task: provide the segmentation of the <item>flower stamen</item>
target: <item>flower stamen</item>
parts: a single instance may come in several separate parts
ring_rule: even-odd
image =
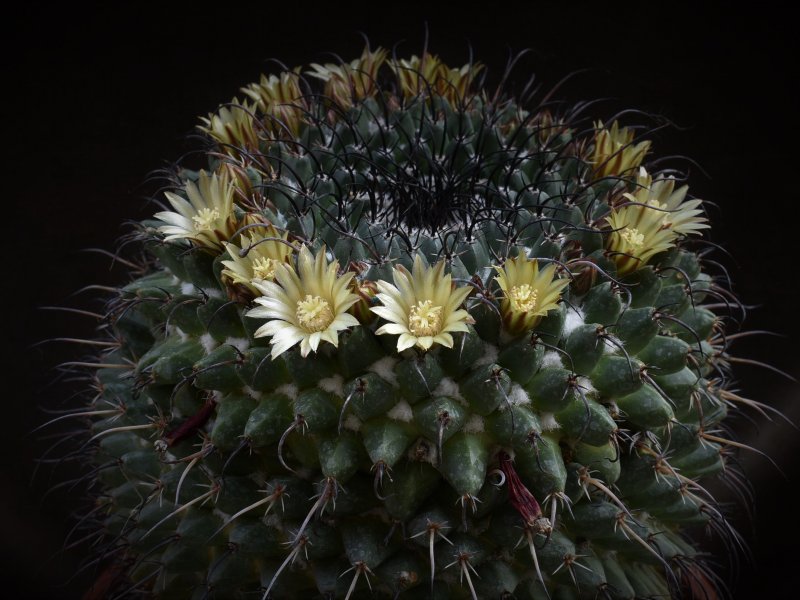
[[[299,324],[307,331],[313,333],[323,331],[334,321],[334,315],[328,302],[319,296],[314,296],[307,294],[304,299],[297,302],[296,315]]]
[[[644,234],[640,233],[638,229],[634,228],[626,227],[619,235],[630,245],[636,248],[641,247],[644,243]]]
[[[196,215],[192,216],[192,220],[195,224],[196,231],[200,232],[200,231],[213,229],[214,221],[220,218],[220,211],[216,208],[203,208],[198,211]]]
[[[427,336],[435,336],[440,332],[441,326],[441,321],[442,307],[433,305],[432,300],[419,301],[411,307],[409,314],[409,323],[408,328],[416,337]]]
[[[528,284],[512,286],[508,293],[508,298],[511,303],[513,309],[522,312],[532,312],[536,310],[537,304],[538,291],[534,289]]]
[[[252,265],[253,279],[260,280],[270,281],[274,279],[275,271],[277,265],[280,264],[280,261],[270,258],[258,256],[252,260]]]

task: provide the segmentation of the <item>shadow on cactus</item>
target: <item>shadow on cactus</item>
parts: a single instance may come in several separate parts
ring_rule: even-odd
[[[647,168],[651,144],[632,128],[583,120],[580,106],[567,111],[484,87],[482,64],[451,68],[429,53],[402,60],[369,48],[351,63],[317,65],[273,75],[241,89],[243,94],[202,120],[208,163],[202,170],[178,170],[161,212],[138,226],[132,238],[149,256],[109,301],[97,363],[74,363],[91,379],[93,393],[86,407],[63,417],[85,418],[90,428],[79,449],[91,454],[96,505],[80,525],[94,542],[97,581],[91,597],[226,598],[718,598],[726,588],[690,535],[702,525],[719,535],[734,556],[742,542],[703,482],[717,476],[742,485],[725,419],[735,409],[771,410],[731,390],[729,343],[725,314],[739,306],[702,236],[708,224],[700,201],[689,196],[682,180]]]

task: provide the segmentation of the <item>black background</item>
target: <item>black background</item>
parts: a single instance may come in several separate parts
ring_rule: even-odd
[[[207,114],[264,71],[280,70],[266,59],[276,58],[290,66],[330,60],[329,50],[350,60],[362,50],[361,30],[377,45],[398,46],[401,56],[420,52],[427,20],[431,47],[451,64],[467,63],[469,42],[476,57],[490,67],[490,81],[496,81],[511,50],[532,49],[510,80],[519,89],[532,71],[546,89],[568,74],[586,67],[556,95],[567,100],[609,98],[594,108],[598,118],[631,107],[665,115],[679,126],[659,132],[654,139],[655,155],[687,154],[700,166],[676,160],[673,164],[691,170],[691,192],[712,202],[713,240],[722,244],[734,258],[720,256],[732,273],[736,291],[746,303],[762,305],[751,312],[747,327],[784,332],[787,338],[750,338],[737,345],[739,355],[757,357],[798,376],[797,274],[798,194],[797,36],[791,16],[758,5],[742,11],[651,3],[630,8],[614,3],[529,2],[522,7],[495,2],[471,11],[460,3],[445,7],[376,3],[369,7],[333,3],[323,8],[301,3],[262,2],[259,6],[232,2],[205,9],[199,5],[82,7],[57,8],[34,3],[4,15],[5,104],[0,129],[5,155],[0,200],[5,251],[4,367],[9,368],[2,395],[3,475],[0,485],[0,584],[7,598],[74,598],[78,587],[54,588],[74,572],[79,555],[53,557],[69,528],[67,515],[76,507],[77,493],[61,490],[42,502],[42,493],[53,483],[45,474],[30,481],[33,460],[42,450],[28,433],[43,418],[36,406],[66,400],[70,387],[55,382],[54,364],[79,355],[54,345],[31,348],[33,342],[57,335],[91,335],[92,319],[39,310],[45,304],[97,308],[90,294],[68,297],[84,284],[119,282],[123,272],[109,269],[108,259],[80,251],[88,247],[113,249],[124,219],[149,217],[155,208],[144,201],[159,188],[147,176],[194,148],[188,139],[200,115]],[[743,457],[756,492],[752,524],[739,507],[737,523],[753,550],[754,562],[740,564],[734,597],[796,597],[800,435],[785,425],[772,425],[759,418],[758,425],[736,423],[742,439],[767,451],[787,474],[785,478],[762,457]],[[745,394],[779,407],[799,423],[798,387],[767,371],[745,366],[738,371]]]

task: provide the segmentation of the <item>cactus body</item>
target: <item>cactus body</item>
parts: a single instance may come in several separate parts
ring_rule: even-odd
[[[98,465],[116,464],[98,474],[110,562],[118,566],[115,591],[145,591],[159,598],[362,598],[632,598],[674,595],[711,584],[698,549],[683,536],[688,525],[728,528],[719,508],[697,481],[725,470],[729,441],[715,428],[726,416],[730,396],[716,376],[727,367],[721,325],[711,305],[722,294],[697,251],[706,222],[700,203],[669,177],[646,172],[649,144],[618,124],[590,126],[483,91],[480,64],[451,69],[430,54],[393,62],[379,49],[349,63],[289,71],[244,88],[245,102],[234,101],[202,121],[209,143],[207,167],[178,172],[165,210],[140,225],[137,235],[150,257],[143,271],[109,303],[109,332],[118,346],[103,356],[95,372],[97,394],[91,432]]]

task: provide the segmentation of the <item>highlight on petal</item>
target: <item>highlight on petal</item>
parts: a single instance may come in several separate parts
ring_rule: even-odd
[[[531,329],[550,311],[557,308],[563,289],[570,283],[569,279],[556,277],[556,266],[552,263],[540,270],[538,260],[528,258],[521,248],[517,257],[507,259],[502,267],[494,266],[498,273],[495,279],[503,294],[500,309],[504,324],[507,330],[513,334],[518,334]]]
[[[400,265],[393,270],[394,285],[382,280],[378,281],[376,285],[378,292],[376,296],[383,306],[370,308],[377,315],[388,322],[377,329],[376,334],[398,335],[397,348],[399,352],[415,346],[427,352],[434,344],[452,347],[453,340],[450,332],[467,331],[467,324],[475,322],[467,311],[459,308],[471,291],[470,287],[453,288],[451,274],[444,274],[444,259],[431,267],[425,265],[420,255],[416,255],[411,272]]]
[[[338,277],[338,261],[328,262],[324,247],[314,257],[308,247],[303,246],[297,257],[297,270],[288,262],[282,261],[274,265],[273,280],[250,281],[262,295],[254,299],[259,306],[252,309],[247,313],[247,317],[271,319],[256,331],[255,337],[271,336],[271,355],[273,359],[299,343],[302,357],[318,350],[321,342],[326,341],[338,347],[338,332],[360,324],[347,310],[360,299],[351,292],[350,283],[354,274],[350,272]]]

